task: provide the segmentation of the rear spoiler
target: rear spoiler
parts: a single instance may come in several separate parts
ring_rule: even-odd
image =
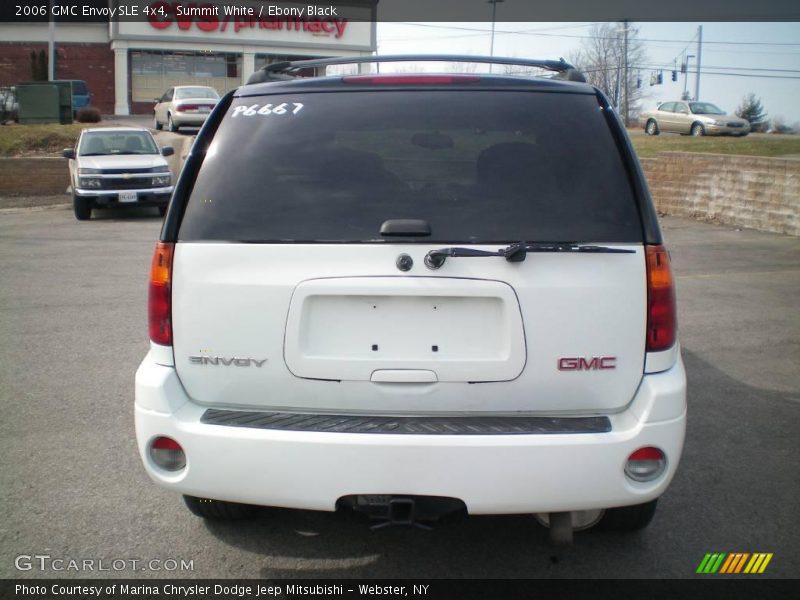
[[[387,55],[327,58],[277,62],[268,65],[257,71],[248,79],[247,84],[294,79],[297,71],[304,69],[323,67],[334,65],[401,62],[434,62],[479,63],[507,65],[538,68],[555,72],[554,78],[578,82],[586,82],[584,75],[573,66],[562,59],[558,60],[542,60],[463,55],[428,55]]]

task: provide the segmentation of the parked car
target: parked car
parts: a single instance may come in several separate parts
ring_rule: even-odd
[[[210,112],[219,100],[219,95],[214,88],[203,86],[177,86],[166,91],[162,97],[155,99],[154,116],[154,128],[159,130],[166,126],[169,131],[176,132],[183,126],[199,127],[204,123]]]
[[[728,114],[712,103],[691,101],[676,101],[660,103],[655,110],[645,111],[639,116],[639,123],[648,135],[657,135],[662,132],[671,132],[694,136],[713,135],[723,135],[746,136],[750,131],[750,125],[748,121],[735,115]]]
[[[174,153],[173,147],[167,146],[160,149],[148,129],[134,127],[87,128],[82,131],[74,148],[64,149],[63,156],[69,159],[70,181],[72,190],[74,214],[78,220],[89,220],[93,209],[115,206],[148,206],[157,207],[161,216],[165,214],[173,189],[172,174],[165,158]]]
[[[679,463],[684,439],[686,381],[677,338],[673,276],[646,182],[621,121],[605,96],[565,62],[467,57],[463,61],[501,62],[556,71],[556,78],[481,74],[419,73],[352,75],[272,81],[302,69],[358,62],[387,62],[398,57],[321,59],[269,66],[221,100],[192,146],[153,256],[149,295],[150,350],[138,369],[135,382],[136,435],[143,466],[156,484],[182,494],[193,513],[211,519],[247,517],[260,505],[320,510],[352,507],[390,524],[408,525],[459,509],[470,514],[535,513],[558,541],[570,540],[573,529],[596,525],[632,531],[648,524]]]
[[[86,82],[82,80],[54,80],[57,82],[67,82],[71,84],[72,94],[72,98],[73,116],[76,116],[78,111],[82,108],[90,106],[92,97],[92,95]]]

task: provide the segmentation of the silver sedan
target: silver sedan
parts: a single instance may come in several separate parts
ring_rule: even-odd
[[[199,127],[204,123],[208,115],[218,101],[220,97],[215,88],[203,86],[178,86],[168,89],[161,98],[155,99],[154,114],[154,128],[160,130],[164,127],[174,132],[183,126]]]
[[[707,102],[683,101],[663,102],[655,110],[645,111],[639,116],[639,123],[648,135],[657,135],[662,132],[671,132],[694,136],[711,135],[724,135],[745,136],[751,131],[750,123],[745,119],[726,113],[715,105]]]

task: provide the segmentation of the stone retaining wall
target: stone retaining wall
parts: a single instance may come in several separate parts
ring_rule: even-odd
[[[0,196],[44,196],[62,194],[65,202],[70,200],[65,194],[69,182],[68,161],[61,157],[40,157],[8,158],[0,157]]]
[[[800,160],[789,159],[678,152],[660,152],[656,158],[640,159],[657,209],[661,214],[697,218],[732,225],[792,235],[800,235]]]

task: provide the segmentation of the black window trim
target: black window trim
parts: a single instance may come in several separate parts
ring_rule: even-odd
[[[198,173],[208,148],[218,128],[235,97],[282,95],[292,93],[288,86],[277,84],[274,92],[254,94],[248,94],[246,89],[238,88],[226,93],[217,104],[199,131],[176,184],[166,217],[161,230],[160,241],[170,243],[178,242],[178,232]],[[621,121],[613,109],[608,99],[599,88],[588,88],[588,94],[594,93],[600,108],[603,112],[627,172],[642,229],[643,244],[652,245],[662,244],[663,240],[655,209],[641,165]],[[302,89],[299,85],[297,93],[338,93],[376,91],[374,87],[364,88],[360,86],[349,88]],[[587,94],[587,87],[574,88],[534,90],[539,92]],[[519,91],[534,91],[531,86],[520,85]],[[504,87],[496,90],[500,92],[509,91],[514,88]],[[408,243],[407,239],[383,243]],[[363,240],[359,243],[380,243]],[[482,88],[494,92],[494,88]],[[422,240],[418,243],[431,243]],[[422,89],[431,90],[430,86]]]

